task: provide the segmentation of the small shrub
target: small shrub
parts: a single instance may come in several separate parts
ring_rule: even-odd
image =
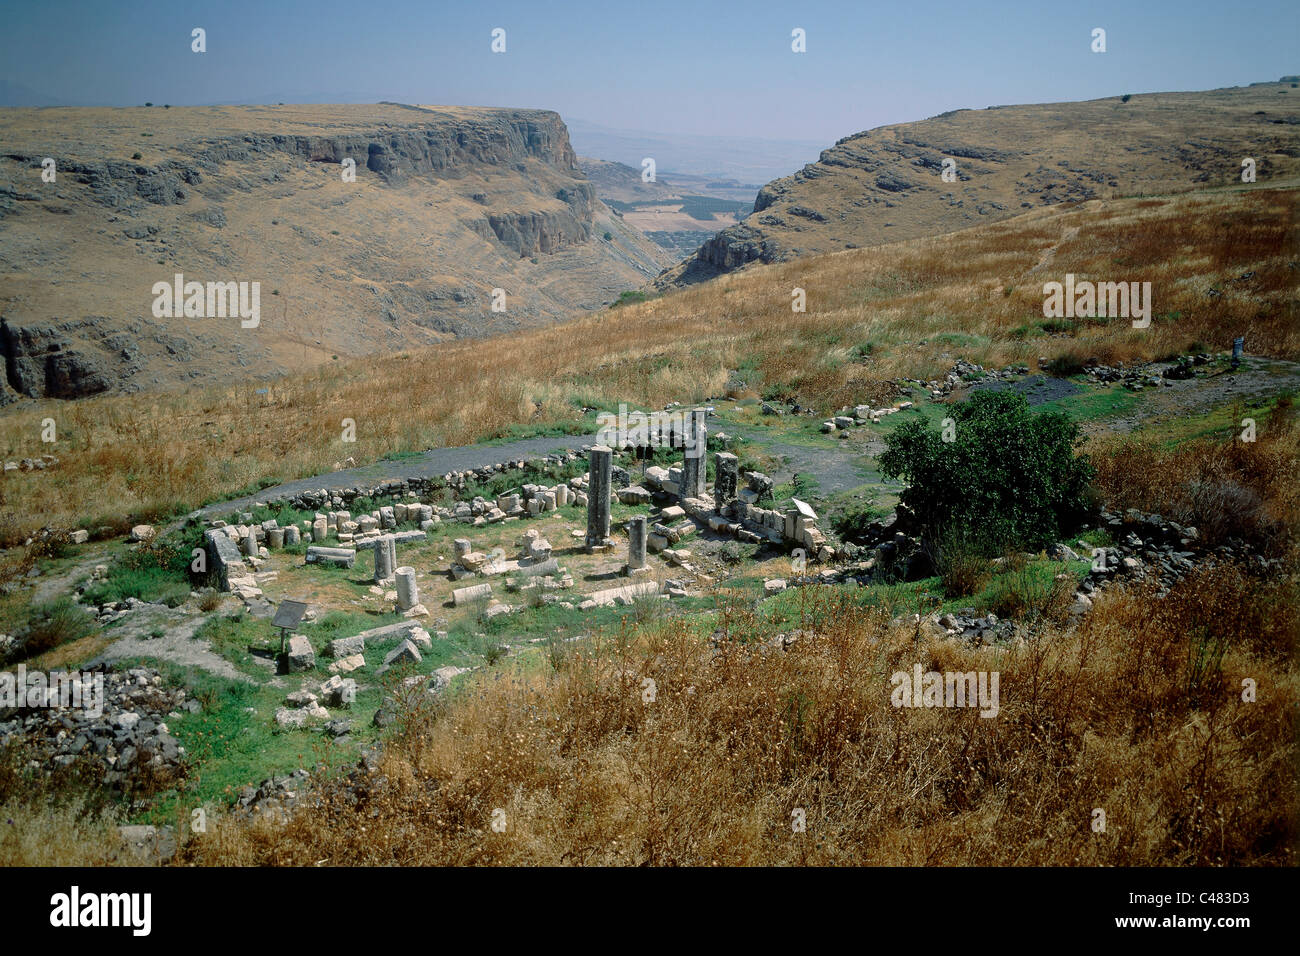
[[[1089,362],[1088,358],[1074,349],[1061,354],[1050,360],[1044,368],[1047,373],[1054,377],[1066,377],[1080,373]]]
[[[1048,334],[1072,334],[1077,328],[1076,323],[1067,319],[1054,319],[1041,322],[1038,324],[1042,331]]]
[[[944,597],[950,599],[976,594],[983,590],[992,576],[989,563],[977,545],[966,536],[949,533],[927,543],[927,551],[941,580]]]
[[[745,556],[742,548],[739,542],[729,541],[723,545],[719,551],[719,558],[725,563],[729,565],[738,565],[743,561]]]
[[[479,644],[479,652],[489,667],[493,666],[507,655],[509,648],[491,635],[480,639]]]
[[[1040,566],[1009,572],[994,578],[990,589],[979,603],[985,612],[990,612],[1001,618],[1032,622],[1060,619],[1069,605],[1074,589],[1074,579],[1056,580],[1049,570]]]
[[[644,292],[636,291],[624,291],[613,304],[612,307],[616,307],[631,304],[643,303],[649,300],[650,296]]]
[[[98,626],[92,614],[67,596],[49,603],[32,608],[29,612],[26,624],[18,635],[17,660],[33,657],[60,646],[89,636],[97,632]]]
[[[646,625],[660,620],[664,615],[664,603],[656,593],[648,595],[640,595],[632,599],[632,618],[639,625]]]

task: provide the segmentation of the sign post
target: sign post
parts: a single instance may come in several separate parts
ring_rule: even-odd
[[[287,651],[286,643],[288,634],[296,628],[301,621],[309,605],[304,602],[292,600],[283,600],[272,620],[272,626],[279,628],[281,632],[281,641],[279,658],[283,659]]]

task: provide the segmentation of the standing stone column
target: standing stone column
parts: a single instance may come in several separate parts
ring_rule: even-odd
[[[739,475],[738,458],[735,454],[726,452],[717,452],[715,456],[715,473],[714,498],[716,510],[721,513],[736,499],[737,495]]]
[[[612,450],[609,446],[597,445],[590,448],[589,459],[589,485],[587,533],[585,542],[588,549],[604,547],[608,545],[610,536],[610,505],[612,462]]]
[[[300,532],[297,526],[291,525],[284,528],[284,546],[291,546],[297,545],[300,541]]]
[[[255,531],[251,527],[247,536],[243,541],[244,554],[249,557],[258,557],[259,553]]]
[[[280,528],[274,528],[267,531],[268,543],[268,549],[278,549],[284,547],[285,530]]]
[[[383,536],[376,539],[374,545],[374,579],[376,583],[383,583],[392,579],[394,574],[395,556],[395,544],[391,536]]]
[[[317,544],[321,544],[326,540],[328,532],[328,521],[323,515],[316,518],[313,522],[312,528],[313,542]]]
[[[397,605],[399,610],[406,611],[419,604],[419,593],[416,581],[416,570],[411,567],[405,566],[396,569],[395,573],[397,589]]]
[[[647,538],[647,518],[643,515],[638,515],[629,519],[628,523],[629,549],[627,565],[629,572],[645,568],[646,564]]]
[[[707,429],[705,423],[706,410],[697,407],[691,413],[685,424],[686,428],[686,437],[679,499],[705,497],[707,476],[706,462],[707,446]]]

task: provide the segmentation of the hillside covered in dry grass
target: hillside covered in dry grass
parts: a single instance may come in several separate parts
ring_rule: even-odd
[[[660,287],[701,281],[756,261],[768,263],[815,254],[933,236],[1016,216],[1025,211],[1063,203],[1177,192],[1240,183],[1243,158],[1252,157],[1259,181],[1286,179],[1300,173],[1300,90],[1289,80],[1208,91],[1142,94],[1079,102],[1003,106],[957,110],[924,120],[882,127],[845,137],[802,170],[768,184],[759,192],[752,215],[705,242],[694,255],[656,280]],[[948,162],[952,181],[942,178]]]
[[[359,462],[546,427],[594,432],[594,417],[583,408],[616,408],[621,401],[653,407],[720,396],[779,392],[825,414],[888,392],[891,378],[940,376],[958,356],[988,366],[1061,360],[1067,370],[1087,360],[1136,362],[1198,349],[1224,350],[1241,334],[1251,355],[1300,358],[1300,327],[1296,314],[1297,192],[1263,185],[1214,192],[1056,206],[949,236],[813,257],[737,275],[550,327],[474,343],[456,343],[284,376],[260,394],[245,386],[35,404],[6,414],[0,426],[0,454],[9,459],[53,453],[60,462],[43,472],[9,472],[0,487],[4,545],[14,544],[42,525],[113,529],[178,513],[262,484],[323,472],[350,455]],[[1086,320],[1049,324],[1043,318],[1043,284],[1071,274],[1103,281],[1150,281],[1153,301],[1151,327],[1135,330],[1127,320]],[[806,289],[807,312],[791,312],[791,289]],[[58,444],[42,443],[42,420],[57,422]],[[356,443],[341,442],[344,418],[356,421]]]

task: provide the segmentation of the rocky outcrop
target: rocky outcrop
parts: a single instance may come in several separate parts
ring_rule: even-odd
[[[487,216],[489,227],[498,240],[512,249],[521,257],[558,252],[562,248],[589,240],[593,231],[595,200],[594,189],[588,183],[578,183],[574,187],[560,190],[556,198],[566,203],[566,209],[559,211],[509,213]]]
[[[104,391],[111,387],[113,379],[105,370],[104,354],[97,348],[73,345],[78,333],[94,327],[94,320],[82,320],[55,325],[14,328],[0,318],[0,355],[4,358],[6,384],[13,391],[27,397],[78,398]],[[129,355],[129,345],[123,348]]]

